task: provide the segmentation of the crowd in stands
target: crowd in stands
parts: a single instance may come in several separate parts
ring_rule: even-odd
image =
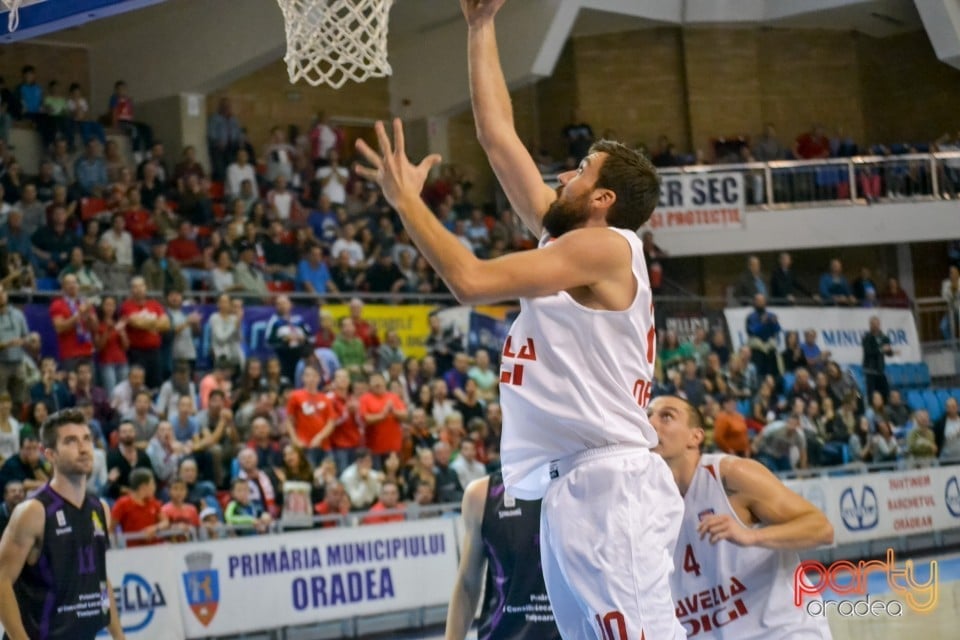
[[[815,161],[862,156],[877,156],[881,161],[859,163],[855,173],[857,196],[869,205],[883,198],[939,195],[943,199],[956,199],[960,190],[960,157],[943,159],[936,167],[939,194],[934,192],[929,162],[910,158],[900,159],[896,157],[929,152],[960,152],[960,133],[944,133],[937,141],[917,143],[878,144],[862,147],[840,126],[831,136],[822,124],[813,124],[810,129],[797,135],[792,144],[784,144],[773,123],[766,123],[758,136],[714,137],[708,149],[698,149],[694,152],[683,152],[664,134],[651,149],[643,142],[635,144],[657,167],[665,169],[687,166],[732,165],[789,160]],[[832,168],[822,165],[814,168],[781,168],[773,170],[772,193],[768,195],[763,173],[756,170],[745,171],[747,195],[749,204],[765,204],[771,194],[776,203],[848,199],[851,193],[846,165]],[[556,162],[547,151],[539,151],[538,163],[542,172],[548,174],[575,168],[594,140],[593,128],[583,121],[564,127],[562,134],[567,154],[563,162]],[[606,131],[601,137],[615,136],[614,132]]]

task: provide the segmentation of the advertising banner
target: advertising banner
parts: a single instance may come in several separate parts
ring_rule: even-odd
[[[198,638],[325,621],[446,604],[456,576],[458,560],[453,518],[439,518],[426,520],[354,528],[313,530],[297,533],[243,537],[218,542],[177,545],[172,565],[180,579],[180,604],[188,638]]]
[[[919,339],[913,314],[907,310],[882,308],[850,309],[827,307],[768,307],[768,311],[776,315],[782,330],[780,337],[780,350],[784,348],[784,336],[787,331],[798,331],[802,340],[804,330],[811,329],[817,331],[817,343],[821,350],[830,352],[832,359],[842,365],[861,364],[863,356],[862,339],[869,329],[869,321],[872,316],[879,316],[884,333],[889,337],[896,355],[887,358],[887,362],[918,362],[922,359]],[[724,313],[730,333],[731,347],[735,350],[748,343],[745,320],[754,309],[747,307],[725,309]]]
[[[185,636],[181,615],[175,568],[169,560],[173,555],[174,545],[159,545],[147,547],[107,551],[107,572],[113,588],[122,627],[128,640],[184,640]],[[110,636],[105,630],[100,635],[105,638]]]
[[[382,341],[386,331],[396,330],[402,342],[402,348],[406,356],[420,358],[426,355],[425,340],[429,333],[429,315],[434,309],[434,305],[388,305],[366,304],[363,309],[362,318],[374,326]],[[349,306],[344,304],[324,304],[324,310],[328,311],[338,320],[349,315]]]
[[[745,202],[744,181],[742,173],[706,173],[700,174],[661,175],[661,195],[659,203],[648,223],[650,229],[657,232],[699,232],[710,230],[743,228],[745,221]]]
[[[786,481],[787,486],[804,497],[824,512],[834,527],[836,545],[919,534],[960,527],[960,467],[930,467],[922,469]]]

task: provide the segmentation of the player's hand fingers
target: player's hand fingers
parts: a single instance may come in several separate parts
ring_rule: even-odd
[[[382,164],[380,156],[362,139],[358,139],[356,143],[356,148],[371,165],[376,169],[381,168]]]
[[[400,157],[403,157],[405,153],[405,144],[403,128],[400,118],[393,118],[393,127],[395,151],[396,155]]]
[[[375,130],[378,140],[380,151],[383,157],[389,157],[392,153],[392,147],[389,139],[386,133],[384,125],[382,121],[377,121],[375,125]]]
[[[379,172],[377,169],[366,167],[355,163],[354,167],[354,171],[360,176],[366,179],[378,182]]]
[[[427,173],[442,162],[442,157],[438,154],[430,154],[421,161],[417,168]]]

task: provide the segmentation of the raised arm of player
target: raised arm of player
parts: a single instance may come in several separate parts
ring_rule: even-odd
[[[570,231],[541,249],[510,254],[491,260],[480,260],[449,231],[426,206],[419,195],[431,167],[440,161],[438,156],[429,156],[418,165],[414,165],[405,157],[403,131],[399,118],[393,121],[395,151],[387,137],[383,123],[377,121],[375,128],[380,146],[380,155],[359,139],[356,147],[374,168],[357,166],[356,171],[362,176],[379,183],[387,200],[398,212],[412,240],[462,304],[480,304],[526,297],[544,296],[579,287],[590,287],[601,308],[624,309],[632,301],[636,285],[630,267],[630,245],[620,234],[603,227],[589,227]],[[598,190],[591,197],[601,200],[616,197],[611,190]]]
[[[31,551],[38,547],[43,535],[45,516],[43,504],[36,500],[27,500],[16,508],[0,542],[0,625],[11,640],[30,640],[23,625],[13,586],[20,575]]]
[[[759,523],[765,526],[748,528],[729,516],[712,515],[702,519],[697,531],[703,536],[709,536],[711,543],[728,540],[742,546],[755,546],[778,550],[800,550],[833,543],[834,534],[833,527],[823,513],[802,497],[789,489],[763,465],[753,460],[725,456],[720,465],[720,476],[731,503],[745,521],[744,515],[751,519],[750,524]]]
[[[536,164],[515,130],[511,100],[500,63],[493,18],[505,0],[461,0],[461,6],[469,27],[468,52],[471,99],[478,138],[501,185],[514,210],[529,229],[539,237],[542,227],[541,220],[549,205],[557,198],[556,192],[545,184]]]
[[[484,508],[489,482],[489,476],[474,481],[469,484],[462,500],[462,514],[465,530],[458,574],[449,605],[446,625],[445,640],[464,640],[471,626],[477,609],[482,588],[484,559],[481,530]]]

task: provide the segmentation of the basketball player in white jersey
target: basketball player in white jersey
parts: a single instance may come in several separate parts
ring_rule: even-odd
[[[509,94],[500,66],[493,21],[504,0],[461,0],[468,26],[471,94],[479,139],[512,205],[525,224],[541,238],[539,249],[480,261],[449,232],[419,198],[428,172],[441,159],[434,154],[415,166],[405,157],[402,125],[394,120],[392,145],[381,122],[376,125],[380,154],[361,141],[357,147],[373,167],[356,167],[361,175],[379,183],[413,240],[460,301],[469,304],[520,299],[522,308],[503,347],[500,384],[504,420],[501,454],[506,491],[516,499],[542,499],[541,556],[547,590],[562,638],[585,638],[667,640],[684,637],[669,592],[672,555],[682,516],[682,502],[665,462],[650,452],[657,439],[644,411],[652,390],[655,350],[652,298],[641,242],[636,232],[649,218],[659,199],[659,180],[650,161],[621,144],[605,141],[595,144],[576,170],[562,173],[556,191],[545,185],[536,165],[514,130]]]
[[[688,638],[746,640],[830,640],[831,634],[825,618],[814,618],[794,604],[794,573],[800,563],[797,551],[833,543],[833,527],[818,509],[782,484],[764,465],[752,460],[724,454],[701,454],[704,438],[703,419],[699,411],[685,400],[674,396],[661,396],[649,405],[650,418],[660,440],[655,450],[668,462],[684,500],[683,526],[674,556],[675,570],[671,581],[677,616],[686,629]]]

